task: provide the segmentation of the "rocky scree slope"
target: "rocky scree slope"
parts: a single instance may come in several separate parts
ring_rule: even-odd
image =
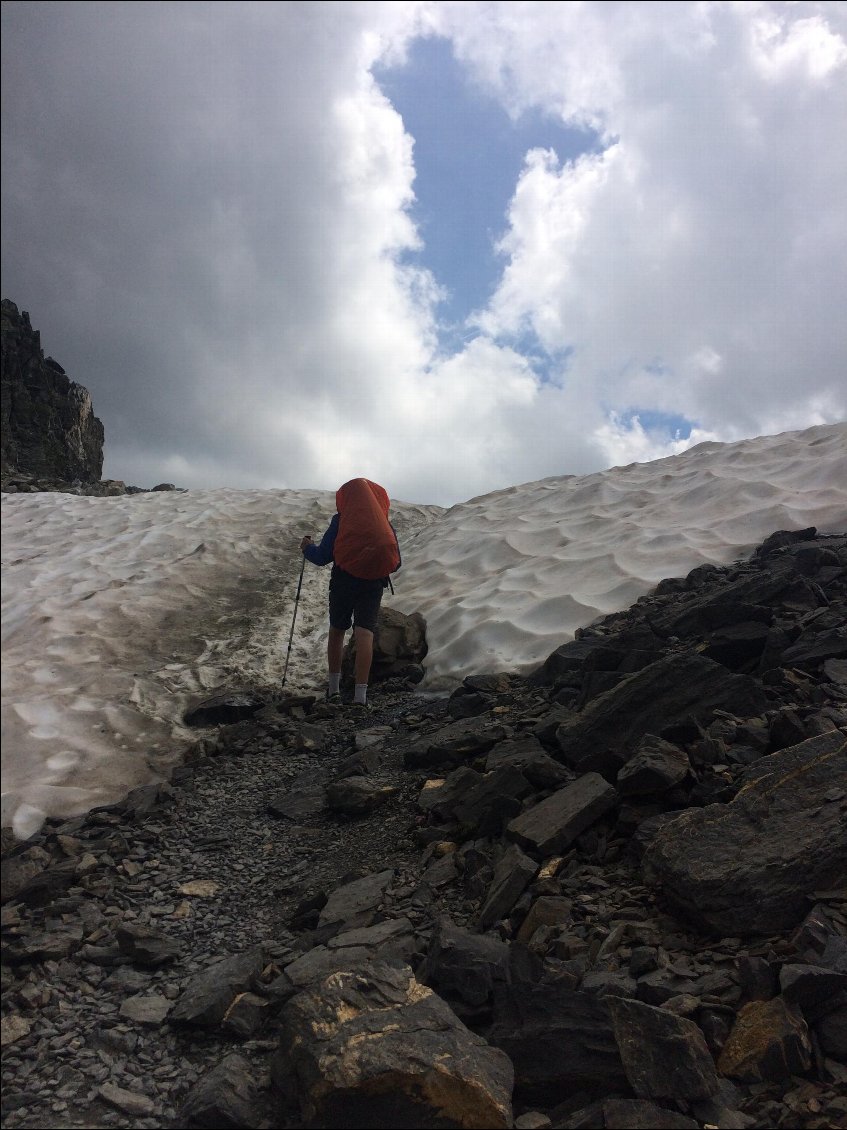
[[[209,705],[194,758],[166,783],[132,793],[123,804],[45,828],[27,844],[6,845],[3,898],[4,1126],[273,1127],[829,1127],[847,1124],[847,905],[847,538],[808,531],[774,534],[747,562],[698,569],[579,633],[528,679],[508,673],[469,678],[448,700],[413,694],[414,671],[390,666],[369,715],[296,695],[265,702],[246,692]]]

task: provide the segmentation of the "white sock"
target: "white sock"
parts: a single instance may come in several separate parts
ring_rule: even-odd
[[[366,705],[368,684],[355,684],[354,697],[354,702],[361,705]]]
[[[340,688],[341,672],[337,673],[328,673],[328,694],[331,696],[340,693]]]

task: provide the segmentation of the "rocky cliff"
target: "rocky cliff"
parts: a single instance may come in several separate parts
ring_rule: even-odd
[[[104,429],[100,420],[94,415],[90,394],[85,388],[69,379],[60,365],[50,357],[45,358],[38,331],[32,328],[28,314],[8,299],[2,299],[2,447],[0,451],[0,470],[5,474],[18,473],[67,481],[96,482],[100,480],[103,462]]]

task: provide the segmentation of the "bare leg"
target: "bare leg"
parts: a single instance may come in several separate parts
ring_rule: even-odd
[[[355,665],[355,683],[359,685],[367,685],[373,657],[374,641],[374,632],[357,626],[354,630],[356,652]]]
[[[342,665],[342,661],[345,632],[330,625],[327,646],[328,671],[330,675],[335,674],[340,674]]]

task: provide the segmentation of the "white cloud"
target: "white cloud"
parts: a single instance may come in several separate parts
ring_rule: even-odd
[[[837,355],[847,347],[840,297],[847,289],[847,222],[842,204],[847,162],[843,138],[847,120],[847,54],[838,11],[805,17],[808,5],[633,4],[625,5],[562,5],[522,6],[520,19],[510,17],[509,5],[489,5],[471,27],[457,6],[451,12],[463,53],[490,88],[515,108],[531,102],[573,120],[602,122],[609,141],[603,152],[563,165],[551,152],[530,152],[510,207],[509,226],[500,246],[507,258],[501,284],[477,323],[495,339],[509,343],[529,325],[550,351],[570,349],[570,375],[616,411],[651,409],[688,416],[723,438],[764,430],[769,420],[790,419],[796,427],[847,415],[847,392]],[[538,62],[559,51],[559,67]]]
[[[842,38],[829,27],[823,15],[819,14],[806,18],[793,18],[789,12],[761,5],[760,11],[750,20],[751,56],[761,74],[774,82],[798,77],[816,81],[824,80],[847,63],[847,48]]]
[[[628,422],[623,420],[615,413],[611,413],[609,420],[596,429],[593,437],[604,454],[609,466],[624,466],[634,463],[645,463],[679,454],[702,442],[719,440],[717,435],[700,429],[693,429],[688,437],[677,437],[672,439],[644,428],[639,417],[635,416]]]
[[[175,4],[4,4],[4,185],[5,295],[30,311],[48,352],[89,389],[107,430],[106,474],[147,485],[169,479],[185,486],[261,485],[329,489],[356,472],[383,478],[397,497],[443,503],[542,475],[591,472],[606,460],[674,449],[675,436],[619,423],[646,411],[686,416],[723,440],[845,417],[841,296],[847,288],[845,19],[839,5],[664,3],[513,3]],[[442,281],[411,263],[422,239],[410,217],[415,185],[415,143],[369,73],[376,59],[400,61],[415,34],[447,34],[467,70],[514,115],[531,106],[602,133],[604,149],[568,164],[542,149],[528,153],[501,239],[503,273],[489,306],[477,314],[474,340],[453,356],[438,351],[437,302]],[[528,327],[554,358],[542,382],[523,337]]]

